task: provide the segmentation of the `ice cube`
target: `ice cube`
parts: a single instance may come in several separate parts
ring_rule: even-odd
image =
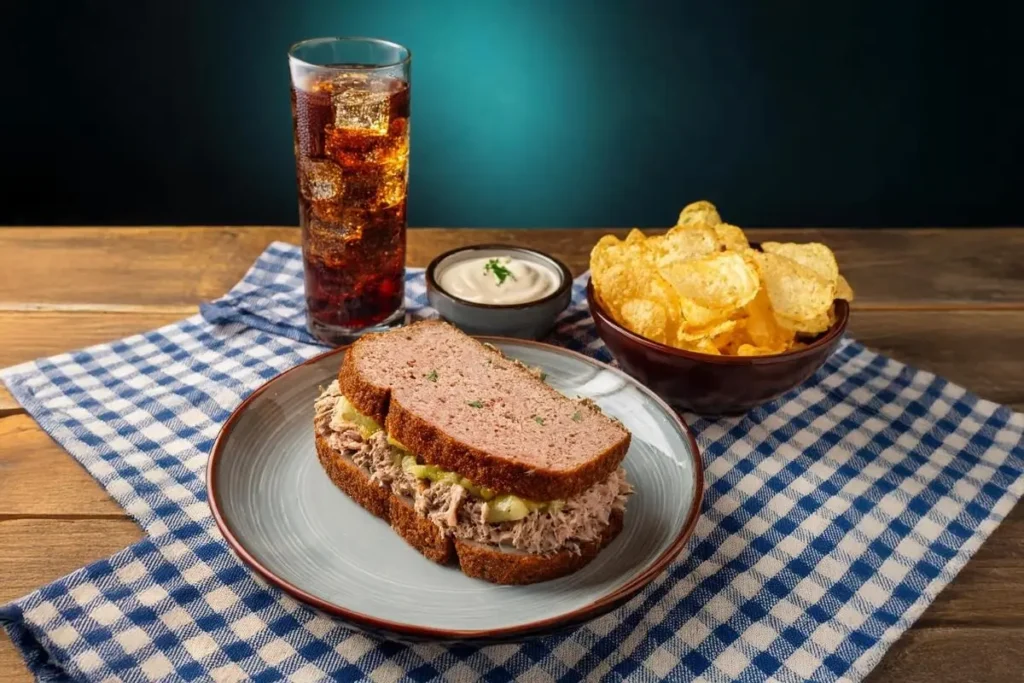
[[[341,206],[341,200],[344,190],[342,169],[330,161],[314,160],[306,159],[300,164],[300,191],[303,197],[310,203],[308,207],[316,218],[325,221],[337,221]]]
[[[376,135],[369,131],[349,129],[339,129],[330,124],[325,137],[325,152],[328,157],[339,165],[346,172],[359,172],[368,164],[375,164],[381,149],[387,147],[391,141],[389,137]]]
[[[332,97],[335,127],[341,129],[355,129],[372,133],[373,135],[382,136],[387,134],[389,122],[389,93],[361,88],[348,88],[335,93]]]
[[[381,164],[387,169],[394,172],[403,171],[408,163],[409,151],[409,131],[407,118],[400,118],[391,120],[387,144],[382,146],[376,153],[374,160]]]
[[[366,222],[366,215],[364,211],[357,209],[348,209],[343,211],[341,219],[341,229],[340,233],[341,239],[345,242],[357,242],[361,240]]]
[[[404,199],[406,194],[406,181],[407,177],[405,169],[391,170],[381,166],[375,166],[364,172],[348,174],[345,181],[344,196],[346,207],[350,207],[371,210],[378,210],[396,205]]]
[[[382,183],[378,191],[378,200],[382,206],[389,207],[397,205],[405,198],[407,189],[407,175],[404,168],[399,171],[394,171],[385,173]]]
[[[382,181],[380,169],[374,166],[370,166],[362,172],[348,174],[344,189],[344,198],[346,206],[361,209],[372,209],[376,205],[377,193]]]
[[[321,160],[305,160],[302,165],[303,177],[302,188],[307,199],[314,202],[329,201],[336,201],[341,198],[343,190],[343,182],[342,169],[332,162]]]

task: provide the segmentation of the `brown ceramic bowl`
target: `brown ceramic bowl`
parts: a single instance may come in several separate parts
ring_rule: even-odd
[[[623,369],[656,392],[674,407],[704,415],[738,415],[771,400],[802,383],[814,374],[836,348],[847,327],[850,309],[847,301],[838,299],[834,303],[836,321],[830,329],[803,348],[777,355],[752,357],[716,356],[677,349],[642,337],[618,324],[602,307],[594,291],[592,282],[587,283],[587,300],[599,335]]]

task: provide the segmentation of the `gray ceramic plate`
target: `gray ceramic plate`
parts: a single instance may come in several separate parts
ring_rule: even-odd
[[[382,521],[372,516],[335,487],[322,470],[315,453],[311,409],[320,385],[328,384],[339,369],[344,349],[326,353],[276,377],[243,402],[225,424],[211,454],[208,473],[209,501],[220,529],[233,550],[268,581],[309,604],[364,628],[416,637],[463,640],[520,637],[591,619],[625,602],[659,574],[682,549],[698,517],[703,489],[702,466],[695,442],[678,416],[650,391],[625,374],[576,353],[536,342],[486,337],[507,355],[547,372],[547,382],[566,395],[591,398],[632,432],[632,443],[623,465],[636,491],[627,505],[623,532],[597,558],[579,572],[557,580],[521,587],[499,586],[464,576],[457,568],[435,565],[409,546]]]

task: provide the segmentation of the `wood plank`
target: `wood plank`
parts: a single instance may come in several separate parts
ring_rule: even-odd
[[[27,415],[16,415],[0,419],[0,444],[4,444],[0,456],[0,517],[45,516],[50,517],[63,516],[72,517],[97,515],[119,517],[125,517],[124,512],[83,467],[57,444]]]
[[[890,649],[884,658],[866,679],[866,683],[941,683],[1016,683],[1021,680],[1022,656],[1024,649],[1024,628],[1019,624],[1014,628],[986,628],[912,629],[905,633]]]
[[[231,228],[133,228],[9,228],[0,230],[0,302],[85,303],[113,303],[158,305],[191,304],[220,295],[240,278],[263,249],[274,240],[297,240],[297,228],[259,229]]]
[[[0,309],[4,303],[193,305],[221,294],[238,281],[258,254],[274,239],[298,243],[298,228],[193,227],[189,228],[83,228],[0,228]],[[1017,255],[1024,253],[1024,231],[1014,228],[945,230],[764,229],[752,231],[752,237],[761,241],[823,241],[835,249],[844,272],[859,294],[856,307],[962,307],[972,303],[1017,307],[1024,305],[1024,267]],[[466,244],[492,242],[520,244],[544,249],[566,262],[576,274],[585,269],[590,249],[600,236],[610,231],[623,236],[625,229],[525,230],[469,229],[414,229],[409,232],[408,263],[422,266],[440,252]]]
[[[10,415],[19,414],[23,413],[24,411],[5,386],[0,381],[0,418]]]
[[[928,370],[968,388],[983,397],[1024,411],[1024,376],[1020,346],[1024,324],[1024,311],[861,311],[851,314],[850,335],[870,348],[922,370]]]
[[[23,362],[122,338],[134,334],[148,331],[179,320],[195,313],[198,309],[190,305],[153,310],[105,312],[73,310],[58,311],[50,310],[0,311],[0,337],[5,341],[0,347],[0,368]]]
[[[32,683],[33,679],[22,658],[6,634],[7,633],[0,630],[0,671],[4,672],[4,680],[8,683]]]
[[[5,549],[0,555],[0,574],[4,579],[0,584],[0,604],[19,598],[46,584],[96,560],[103,559],[141,539],[144,534],[130,518],[115,519],[0,519],[0,548]]]

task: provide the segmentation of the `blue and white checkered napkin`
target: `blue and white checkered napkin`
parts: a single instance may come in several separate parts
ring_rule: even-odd
[[[274,243],[228,296],[203,307],[201,314],[148,333],[7,369],[1,378],[44,429],[88,469],[147,532],[146,539],[0,609],[0,619],[37,675],[85,680],[427,680],[577,680],[588,678],[743,680],[859,680],[975,552],[1024,491],[1024,416],[846,341],[811,381],[778,400],[739,419],[690,419],[702,448],[708,479],[704,510],[691,543],[671,568],[626,606],[573,632],[523,644],[480,647],[400,644],[357,633],[269,587],[238,562],[220,538],[207,505],[203,477],[208,453],[220,426],[245,395],[281,371],[322,351],[304,331],[300,257],[297,248]],[[592,328],[580,283],[551,341],[610,360]],[[408,272],[408,305],[415,316],[428,316],[421,270]]]

